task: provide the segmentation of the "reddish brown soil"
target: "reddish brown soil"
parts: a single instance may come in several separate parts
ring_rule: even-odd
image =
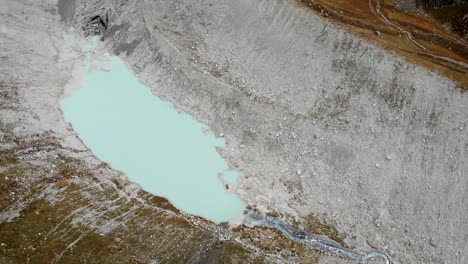
[[[379,45],[404,57],[409,61],[430,69],[455,81],[461,89],[468,90],[468,43],[461,37],[446,30],[434,20],[418,14],[411,14],[403,12],[390,0],[380,0],[380,15],[377,9],[378,0],[289,0],[302,8],[307,9],[347,29],[357,35]],[[410,37],[405,31],[411,33]],[[385,21],[385,16],[389,22]]]

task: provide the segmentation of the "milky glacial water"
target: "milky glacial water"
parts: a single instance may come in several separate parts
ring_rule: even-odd
[[[103,64],[103,61],[94,61],[88,56],[82,81],[81,87],[72,87],[76,92],[60,101],[65,120],[70,123],[86,146],[100,159],[110,164],[114,169],[124,172],[130,180],[139,184],[145,190],[156,195],[166,197],[178,208],[188,213],[201,216],[215,222],[223,222],[241,216],[244,208],[243,204],[234,191],[239,173],[230,170],[215,148],[224,146],[224,140],[206,132],[206,127],[188,115],[179,113],[167,102],[162,101],[137,79],[120,58],[113,56],[104,60],[105,69],[97,70],[90,70],[93,63]],[[225,184],[230,184],[233,188],[225,189]]]

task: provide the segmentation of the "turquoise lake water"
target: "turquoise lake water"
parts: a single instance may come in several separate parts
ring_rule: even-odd
[[[83,142],[100,159],[110,164],[114,169],[124,172],[130,180],[139,184],[145,190],[156,195],[166,197],[178,208],[188,213],[200,216],[219,223],[241,216],[244,208],[240,199],[234,192],[225,190],[225,183],[235,187],[239,173],[230,170],[215,148],[224,146],[224,140],[205,132],[207,128],[187,114],[180,114],[167,102],[161,100],[151,92],[149,88],[141,84],[120,58],[111,56],[105,63],[106,70],[85,71],[83,78],[83,86],[74,92],[72,96],[64,98],[61,102],[65,120],[71,124]],[[93,63],[88,56],[87,67]]]

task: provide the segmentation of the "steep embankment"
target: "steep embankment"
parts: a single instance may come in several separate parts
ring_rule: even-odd
[[[339,24],[353,33],[403,57],[407,60],[427,68],[456,81],[458,86],[463,89],[468,89],[468,45],[465,39],[447,30],[433,19],[416,13],[409,13],[405,9],[414,10],[413,9],[395,4],[393,0],[357,0],[353,1],[339,0],[316,0],[295,0],[290,2],[296,3],[300,7],[313,12],[325,19]],[[414,1],[405,1],[405,5],[413,5],[417,12]],[[443,10],[432,10],[434,14],[442,14]],[[452,14],[454,22],[456,14]],[[459,9],[464,7],[455,7]]]
[[[191,113],[199,120],[210,125],[213,130],[226,136],[229,147],[221,152],[234,168],[244,171],[247,175],[241,185],[241,197],[261,210],[284,214],[283,218],[294,217],[306,227],[314,215],[336,227],[348,245],[362,249],[367,245],[388,250],[397,262],[463,263],[467,258],[466,242],[467,172],[468,140],[467,136],[468,96],[449,80],[405,61],[352,35],[288,2],[278,1],[221,1],[211,2],[185,1],[115,1],[98,4],[103,8],[82,5],[76,23],[87,23],[89,16],[109,14],[109,26],[105,34],[106,42],[113,51],[123,57],[156,94],[172,102],[178,109]]]
[[[168,1],[128,0],[114,1],[81,0],[76,3],[77,12],[70,22],[78,29],[90,30],[90,19],[101,19],[95,30],[104,32],[106,47],[124,58],[157,95],[174,103],[177,109],[187,112],[226,137],[229,147],[221,152],[231,166],[246,173],[245,181],[241,182],[241,196],[252,205],[315,233],[321,233],[362,252],[374,247],[388,252],[396,263],[465,263],[467,256],[467,209],[468,96],[450,81],[377,48],[286,1]],[[93,157],[61,117],[58,101],[71,74],[74,62],[80,62],[80,37],[73,41],[74,53],[64,52],[63,30],[54,2],[23,1],[8,1],[1,6],[0,145],[0,262],[69,262],[77,259],[90,262],[212,262],[306,262],[335,263],[340,260],[332,259],[298,243],[294,243],[275,230],[241,226],[232,232],[203,220],[182,214],[163,199],[144,193],[122,175]]]
[[[216,226],[202,219],[185,215],[171,205],[166,200],[144,192],[120,173],[112,170],[108,165],[98,160],[82,144],[70,126],[64,122],[58,105],[66,83],[75,77],[74,64],[82,64],[84,40],[76,32],[68,31],[60,21],[55,1],[8,1],[0,3],[0,223],[0,263],[123,263],[218,263],[223,262],[258,263],[274,263],[314,261],[320,257],[316,251],[290,241],[277,232],[268,228],[256,229],[245,228],[235,234],[223,226]],[[64,40],[64,33],[69,36]]]

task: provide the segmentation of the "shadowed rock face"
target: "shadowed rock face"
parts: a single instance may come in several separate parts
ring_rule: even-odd
[[[445,7],[452,6],[464,3],[466,3],[466,0],[416,0],[416,1],[426,5],[428,6],[440,8],[441,7]]]
[[[178,110],[190,113],[217,133],[224,133],[228,147],[220,152],[231,166],[246,173],[245,180],[240,183],[240,194],[250,205],[310,231],[330,236],[351,248],[370,251],[372,247],[385,252],[397,263],[465,263],[467,258],[466,243],[468,148],[467,128],[468,95],[449,80],[376,47],[313,14],[302,7],[286,1],[177,1],[104,1],[82,0],[77,2],[75,16],[70,22],[79,31],[85,29],[91,18],[109,14],[109,23],[103,35],[107,49],[121,56],[155,94],[173,103]],[[119,173],[92,157],[63,120],[57,107],[57,99],[70,76],[71,66],[55,47],[62,47],[62,30],[55,15],[46,4],[12,1],[13,13],[27,11],[33,22],[15,16],[18,27],[9,26],[1,39],[8,55],[1,54],[2,89],[1,98],[2,174],[0,238],[4,241],[0,262],[14,262],[82,259],[99,262],[148,262],[152,260],[182,262],[265,262],[350,263],[344,260],[321,256],[311,248],[292,242],[274,229],[242,227],[230,231],[200,219],[183,215],[166,201],[143,192]],[[393,39],[396,30],[379,23],[379,31]],[[37,22],[45,18],[50,26],[46,31]],[[377,36],[373,27],[363,26],[367,32]],[[371,12],[366,1],[362,3],[363,12]],[[16,34],[30,27],[28,34]],[[392,8],[382,5],[383,13]],[[38,45],[37,39],[50,41]]]
[[[440,22],[446,26],[451,30],[468,41],[468,1],[464,0],[448,0],[444,1],[426,0],[421,0],[420,3],[422,9],[432,16],[432,17]]]

